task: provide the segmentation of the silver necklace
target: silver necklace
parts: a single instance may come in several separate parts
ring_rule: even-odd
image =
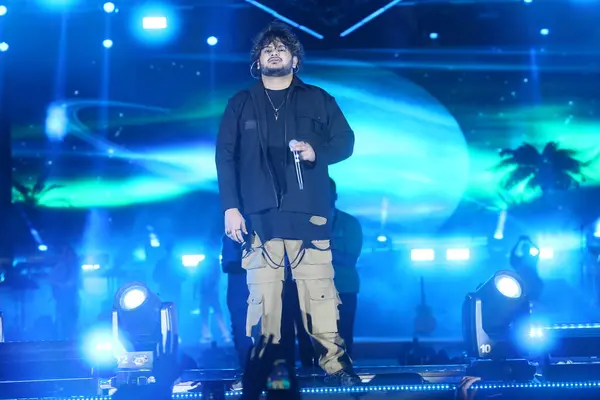
[[[278,119],[279,111],[281,108],[285,103],[287,99],[287,96],[285,96],[283,101],[282,102],[279,106],[280,107],[275,107],[273,102],[268,93],[266,89],[265,91],[265,95],[266,94],[272,108],[274,112],[274,116],[277,121]]]

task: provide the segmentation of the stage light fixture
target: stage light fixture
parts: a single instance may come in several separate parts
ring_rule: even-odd
[[[113,343],[119,343],[123,350],[116,353],[117,363],[117,372],[116,383],[117,387],[155,383],[168,384],[173,378],[170,374],[176,371],[178,342],[178,331],[176,311],[173,303],[165,303],[144,284],[140,282],[132,282],[121,287],[115,294],[112,317]]]
[[[167,17],[163,16],[155,16],[151,17],[143,17],[142,22],[143,29],[148,30],[160,30],[167,29],[168,23]]]
[[[107,39],[103,41],[103,46],[108,49],[113,47],[113,41],[109,39]]]
[[[511,271],[499,271],[474,292],[467,295],[463,304],[463,335],[469,356],[479,359],[495,359],[511,357],[517,357],[519,352],[513,344],[513,336],[518,335],[520,326],[530,316],[530,303],[524,288],[523,282],[519,275]]]
[[[435,251],[432,249],[427,249],[423,248],[421,249],[412,249],[410,254],[411,258],[411,261],[418,262],[434,261],[435,259]]]
[[[0,42],[0,52],[4,52],[8,51],[9,47],[9,46],[6,42],[2,42],[1,44]]]
[[[202,254],[197,254],[195,255],[183,255],[182,258],[182,265],[187,268],[193,268],[197,267],[200,263],[206,259],[206,256]]]
[[[210,46],[214,46],[218,43],[218,39],[214,36],[211,36],[207,38],[207,44]]]
[[[377,242],[382,243],[386,243],[388,241],[388,237],[385,235],[381,235],[377,236]]]
[[[149,237],[150,241],[150,245],[151,247],[156,248],[160,247],[160,241],[155,233],[151,232],[150,231]]]
[[[48,106],[45,124],[45,130],[48,137],[53,141],[61,141],[66,136],[68,129],[68,119],[66,107],[63,103],[52,103]]]
[[[435,40],[438,39],[439,35],[437,34],[439,33],[433,32],[431,33],[430,33],[429,37],[431,40]]]
[[[0,16],[3,16],[7,14],[8,10],[6,6],[2,5],[0,5]]]
[[[114,12],[116,8],[114,3],[110,2],[106,2],[103,7],[103,8],[106,13],[112,13]]]
[[[44,245],[45,244],[41,244],[38,246],[38,250],[41,252],[46,252],[48,250],[48,246]]]
[[[549,29],[545,28],[543,28],[540,30],[540,34],[544,36],[546,36],[550,33]]]
[[[451,248],[446,250],[446,259],[449,261],[467,261],[469,260],[471,255],[470,253],[470,249],[466,248]]]
[[[106,328],[95,328],[85,333],[84,333],[82,342],[83,350],[86,360],[92,364],[96,373],[95,376],[104,377],[113,377],[117,363],[115,355],[124,352],[119,343],[114,341],[111,330]]]
[[[568,323],[540,326],[531,326],[529,330],[528,341],[529,346],[542,346],[543,352],[542,374],[545,378],[552,381],[561,380],[569,381],[575,377],[579,380],[596,380],[600,374],[600,367],[597,363],[597,356],[600,350],[600,323]]]

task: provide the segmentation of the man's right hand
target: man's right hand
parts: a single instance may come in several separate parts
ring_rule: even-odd
[[[225,211],[224,222],[226,235],[231,239],[239,243],[243,243],[244,239],[243,235],[247,235],[248,233],[246,227],[245,220],[242,215],[237,208],[232,208]]]

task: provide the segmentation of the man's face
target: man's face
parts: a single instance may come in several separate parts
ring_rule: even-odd
[[[260,69],[262,75],[275,77],[286,76],[292,73],[298,62],[297,57],[293,57],[292,55],[285,45],[276,40],[262,49],[259,59]]]

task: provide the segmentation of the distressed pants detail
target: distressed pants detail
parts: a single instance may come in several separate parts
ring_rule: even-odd
[[[273,336],[273,342],[278,344],[281,339],[282,311],[283,307],[282,295],[286,274],[285,261],[286,254],[289,261],[292,277],[296,282],[303,324],[312,339],[316,352],[319,356],[319,364],[326,373],[331,374],[350,367],[351,361],[345,351],[344,343],[339,334],[337,324],[339,317],[338,307],[340,300],[333,281],[334,273],[329,240],[312,241],[316,249],[302,249],[302,241],[274,239],[262,244],[257,235],[253,235],[252,249],[244,254],[242,265],[247,272],[247,280],[249,291],[246,335],[252,336],[254,329],[260,325],[260,333],[266,337]]]

